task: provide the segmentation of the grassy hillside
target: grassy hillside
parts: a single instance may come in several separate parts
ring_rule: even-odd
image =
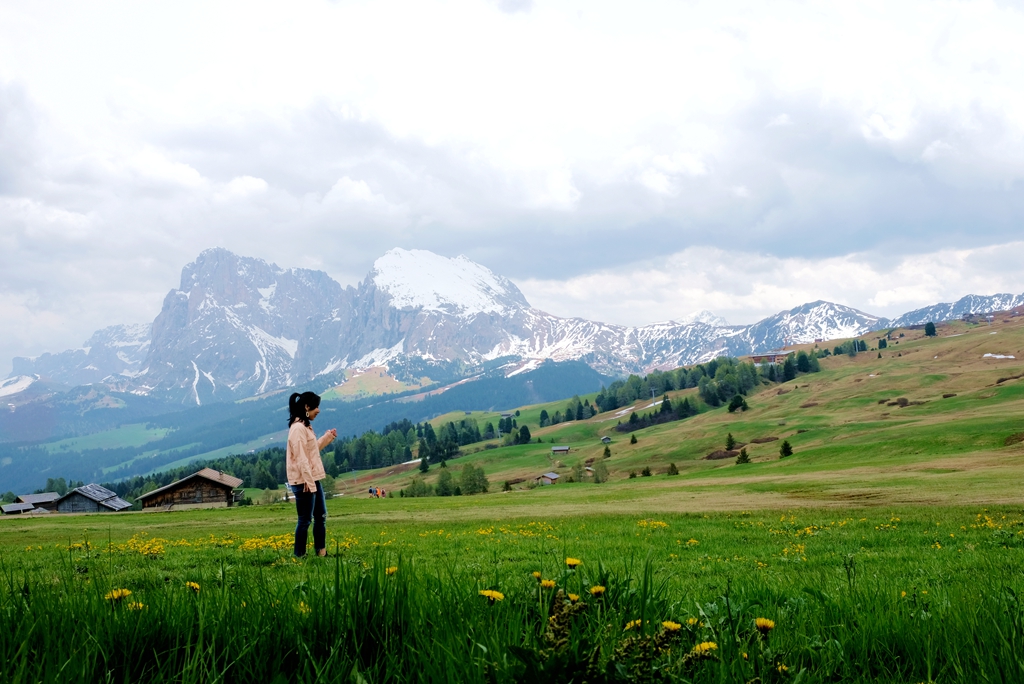
[[[485,450],[478,444],[449,466],[458,470],[464,462],[482,465],[496,491],[504,480],[531,479],[549,469],[567,475],[574,463],[602,457],[601,436],[612,437],[609,484],[561,484],[512,495],[535,497],[540,505],[557,507],[617,501],[627,505],[638,497],[659,499],[665,510],[858,503],[1012,502],[1020,500],[1016,483],[1024,465],[1024,444],[1013,435],[1024,435],[1024,378],[1024,320],[1010,319],[986,327],[955,323],[939,327],[939,337],[927,338],[917,330],[896,331],[888,349],[821,359],[822,372],[804,375],[786,384],[767,386],[747,398],[751,410],[731,414],[723,407],[686,420],[639,430],[635,446],[628,443],[630,435],[614,431],[617,422],[628,418],[629,407],[583,421],[538,428],[539,409],[562,408],[565,401],[521,408],[518,420],[544,443]],[[752,463],[738,466],[733,460],[704,460],[709,453],[723,449],[729,433],[748,450]],[[399,472],[389,469],[376,473],[373,481],[395,490],[407,485],[416,471]],[[572,447],[569,457],[551,458],[551,442]],[[781,460],[778,449],[783,440],[791,443],[795,455]],[[631,471],[639,473],[648,466],[655,475],[628,479]],[[480,424],[499,415],[473,413]],[[863,337],[870,347],[877,346],[877,333]],[[677,465],[679,476],[664,475],[670,463]],[[437,479],[436,465],[425,478],[429,484]],[[455,412],[439,418],[439,422],[464,417]],[[644,412],[650,399],[632,407]],[[696,391],[672,392],[673,399]]]
[[[362,398],[407,392],[431,384],[430,378],[424,377],[418,382],[412,384],[400,381],[389,375],[385,367],[371,367],[366,369],[356,370],[345,370],[344,375],[344,381],[322,393],[322,398],[326,400],[352,400]]]

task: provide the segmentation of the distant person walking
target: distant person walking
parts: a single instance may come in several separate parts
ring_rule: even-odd
[[[295,557],[303,557],[306,553],[309,525],[313,524],[314,552],[319,556],[326,556],[326,510],[324,490],[321,482],[326,476],[319,451],[334,441],[337,434],[335,429],[328,430],[318,440],[309,423],[319,414],[320,397],[312,392],[292,393],[289,402],[289,429],[286,453],[287,483],[295,497],[298,521],[295,531],[294,552]]]

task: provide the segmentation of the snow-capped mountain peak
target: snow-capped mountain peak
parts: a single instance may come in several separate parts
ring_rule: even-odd
[[[725,319],[708,310],[702,310],[691,314],[684,319],[683,323],[688,324],[699,323],[703,323],[713,327],[726,327],[730,325]]]
[[[425,250],[408,250],[396,248],[389,251],[376,260],[370,276],[377,288],[391,296],[391,305],[398,309],[421,308],[427,311],[436,311],[463,317],[471,317],[480,313],[507,313],[510,309],[529,308],[529,304],[516,286],[508,280],[461,255],[455,258],[444,257]]]

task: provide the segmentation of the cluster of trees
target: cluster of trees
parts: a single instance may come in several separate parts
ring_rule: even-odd
[[[436,483],[432,485],[428,484],[419,476],[414,476],[409,486],[399,492],[401,497],[452,496],[469,495],[488,492],[489,483],[482,467],[466,464],[456,478],[447,466],[446,462],[442,461],[439,469],[439,473]]]
[[[868,351],[868,346],[866,342],[862,340],[848,340],[842,344],[834,347],[832,351],[833,355],[837,356],[845,354],[851,356],[856,356],[857,353]]]
[[[657,408],[646,414],[639,414],[635,411],[631,413],[629,420],[625,423],[618,423],[615,429],[620,432],[631,432],[655,425],[684,419],[699,413],[698,407],[685,397],[680,401],[673,404],[666,394]]]
[[[829,355],[829,351],[825,349],[809,354],[803,351],[798,352],[795,356],[788,355],[783,364],[769,364],[766,369],[763,365],[760,370],[762,377],[769,382],[787,382],[794,379],[800,374],[818,372],[820,371],[819,358]]]
[[[616,381],[599,392],[595,400],[597,410],[603,412],[631,404],[639,399],[661,395],[667,392],[698,387],[701,400],[713,408],[728,402],[738,394],[745,394],[758,385],[769,382],[783,382],[795,378],[798,373],[816,372],[820,369],[814,356],[801,352],[796,359],[787,359],[788,365],[769,364],[758,367],[749,362],[744,363],[732,357],[720,357],[705,363],[668,371],[653,371],[643,378],[633,374],[625,380]]]
[[[516,418],[521,415],[518,409],[515,413],[516,417],[510,416],[499,419],[498,424],[498,432],[496,433],[493,426],[490,422],[486,423],[483,435],[483,440],[489,440],[497,437],[501,437],[503,446],[523,444],[529,443],[532,438],[529,428],[525,425],[518,425]]]
[[[409,419],[391,423],[380,433],[370,430],[358,437],[340,438],[334,443],[332,459],[339,471],[370,469],[389,466],[414,460],[413,447],[417,447],[415,457],[422,459],[425,457],[428,463],[437,463],[457,457],[460,452],[460,447],[487,439],[488,430],[493,434],[493,427],[488,424],[482,433],[474,418],[466,418],[457,422],[451,421],[436,429],[428,422],[414,424]]]
[[[563,411],[555,411],[554,415],[549,415],[546,410],[542,410],[540,416],[540,427],[576,420],[583,420],[588,419],[600,412],[601,409],[597,406],[592,406],[588,399],[581,401],[577,394],[568,403]]]

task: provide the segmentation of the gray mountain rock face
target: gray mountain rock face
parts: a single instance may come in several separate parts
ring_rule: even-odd
[[[560,318],[532,308],[514,283],[463,257],[449,259],[424,251],[395,249],[378,259],[367,278],[355,288],[344,288],[322,271],[283,269],[260,259],[240,257],[224,249],[210,249],[183,268],[180,286],[170,291],[152,325],[110,327],[96,333],[82,349],[15,360],[13,377],[21,376],[26,387],[37,378],[72,385],[102,382],[120,391],[153,394],[191,404],[238,399],[297,385],[331,385],[345,369],[382,365],[417,358],[427,362],[460,362],[470,369],[491,360],[509,357],[528,363],[543,360],[581,360],[608,376],[647,372],[705,361],[720,355],[743,355],[798,343],[851,337],[890,326],[945,320],[1024,304],[1024,295],[968,296],[953,304],[942,304],[912,312],[892,321],[826,301],[808,303],[747,326],[733,326],[705,311],[682,323],[672,321],[637,327],[611,325],[578,318]]]
[[[300,269],[283,269],[259,259],[239,257],[221,248],[204,251],[196,261],[183,269],[180,287],[167,294],[161,311],[153,323],[151,347],[145,368],[137,379],[135,392],[163,392],[193,403],[250,396],[293,384],[292,365],[310,320],[320,320],[331,313],[332,304],[345,298],[341,286],[323,272]]]

